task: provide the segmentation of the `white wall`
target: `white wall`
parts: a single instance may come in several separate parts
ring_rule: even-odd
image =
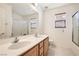
[[[27,34],[27,20],[24,20],[24,17],[18,14],[13,12],[13,29],[12,27],[13,36],[20,36],[24,34]]]
[[[0,12],[3,12],[4,9],[4,12],[1,16],[4,15],[4,18],[3,16],[4,19],[3,18],[4,21],[5,22],[4,25],[5,26],[4,33],[5,31],[4,37],[10,37],[11,36],[12,28],[12,7],[6,4],[0,4],[0,9],[3,9],[2,11],[0,10]],[[2,25],[1,22],[0,25]],[[1,19],[1,18],[0,17],[0,19]]]
[[[57,46],[59,46],[71,49],[72,50],[73,50],[76,55],[79,55],[79,47],[76,46],[72,41],[72,16],[75,12],[79,10],[79,4],[71,4],[67,5],[53,9],[45,11],[44,14],[43,18],[44,16],[44,21],[43,19],[44,23],[43,26],[44,24],[44,31],[43,29],[44,33],[45,33],[49,35],[49,39],[50,41],[54,41]],[[59,13],[63,13],[61,12],[66,12],[66,28],[62,29],[63,28],[58,29],[58,27],[56,30],[55,26],[55,22],[56,18],[55,19],[55,14]],[[64,33],[63,31],[64,29]]]

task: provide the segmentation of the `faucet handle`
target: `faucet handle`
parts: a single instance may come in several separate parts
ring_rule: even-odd
[[[13,42],[13,43],[17,43],[19,40],[19,38],[18,40],[16,36],[15,39]]]

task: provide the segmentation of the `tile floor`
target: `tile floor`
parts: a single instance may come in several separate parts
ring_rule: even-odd
[[[48,56],[75,56],[75,55],[71,49],[62,47],[56,46],[54,44],[50,44],[49,47]]]

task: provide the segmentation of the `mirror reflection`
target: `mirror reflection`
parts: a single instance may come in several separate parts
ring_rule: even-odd
[[[8,5],[12,8],[9,12],[9,9],[7,13],[8,13],[7,17],[6,15],[3,15],[2,18],[2,20],[0,20],[1,24],[0,25],[1,26],[0,29],[1,27],[0,32],[1,32],[0,35],[1,40],[3,38],[14,37],[26,35],[33,34],[35,34],[37,30],[38,24],[38,14],[30,5],[30,3],[11,3],[9,4],[8,2],[7,6]],[[12,16],[9,21],[7,18],[8,22],[5,22],[7,21],[3,19],[3,18],[8,17]],[[2,15],[5,11],[4,9],[1,14]],[[7,26],[9,26],[8,30],[7,27]],[[8,34],[5,33],[7,32]],[[7,31],[5,31],[6,29]],[[11,21],[11,19],[12,19],[12,20]]]
[[[72,36],[72,40],[78,47],[79,45],[79,11],[78,11],[72,16],[73,22],[73,31]]]

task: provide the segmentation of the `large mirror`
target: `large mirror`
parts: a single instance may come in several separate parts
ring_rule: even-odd
[[[2,38],[5,38],[4,34],[8,35],[5,33],[5,30],[7,30],[6,32],[9,32],[10,35],[9,35],[9,37],[17,37],[17,36],[23,36],[23,35],[35,34],[37,30],[37,27],[38,27],[38,12],[35,11],[30,5],[30,3],[10,3],[10,4],[9,3],[6,3],[6,6],[10,6],[11,8],[10,9],[9,10],[7,10],[8,8],[6,10],[4,9],[3,10],[8,11],[7,13],[9,16],[6,15],[6,16],[9,19],[9,17],[12,18],[10,19],[11,22],[11,19],[12,19],[12,23],[7,21],[7,23],[5,23],[5,25],[2,24],[0,24],[0,30],[2,30],[2,31],[0,31],[0,38],[2,39]],[[5,26],[11,25],[9,23],[13,24],[10,26],[10,30],[7,30],[8,27],[7,28]],[[9,10],[12,11],[12,13],[10,12],[10,15],[9,15]],[[1,16],[3,15],[3,13],[0,13]],[[2,5],[5,5],[5,4],[1,4],[1,7]],[[6,20],[3,21],[4,23]],[[8,36],[6,36],[6,39]],[[2,23],[2,21],[0,21]],[[10,9],[11,9],[11,10]],[[12,16],[11,16],[12,15]],[[0,17],[1,18],[1,17]],[[5,17],[4,17],[5,18]],[[4,27],[4,28],[3,28]]]
[[[72,40],[78,47],[79,45],[79,11],[78,11],[72,16],[73,22],[73,31],[72,36]]]
[[[27,4],[21,3],[17,4],[11,4],[13,7],[12,14],[13,12],[13,17],[11,18],[13,18],[12,31],[12,36],[11,34],[12,37],[25,35],[32,34],[34,34],[35,33],[37,29],[37,26],[38,22],[37,24],[38,20],[38,13],[34,10],[26,3]]]

